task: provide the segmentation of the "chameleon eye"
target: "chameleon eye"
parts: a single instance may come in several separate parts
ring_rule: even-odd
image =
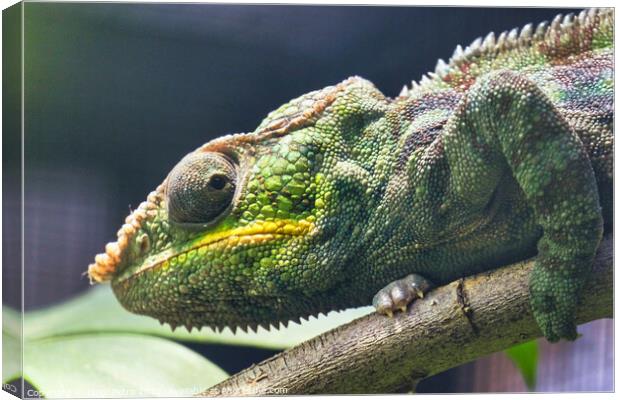
[[[173,169],[168,177],[167,191],[169,216],[172,221],[179,223],[207,224],[213,221],[226,211],[232,203],[235,191],[237,174],[235,164],[226,157],[217,153],[208,153],[192,153],[182,159]]]

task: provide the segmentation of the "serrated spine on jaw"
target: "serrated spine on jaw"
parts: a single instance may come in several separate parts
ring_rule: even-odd
[[[147,200],[141,203],[130,215],[126,217],[125,222],[117,232],[117,241],[108,243],[105,247],[105,252],[95,255],[95,262],[88,265],[88,275],[91,283],[99,283],[111,280],[114,274],[123,260],[128,251],[129,246],[136,241],[136,235],[142,227],[144,222],[155,217],[158,209],[164,200],[164,193],[165,181],[147,196]]]
[[[550,53],[556,52],[560,53],[563,48],[574,46],[579,50],[590,45],[591,32],[604,24],[613,24],[613,9],[606,8],[600,9],[593,8],[584,10],[578,14],[557,15],[551,22],[542,22],[535,27],[530,23],[520,29],[516,28],[503,32],[497,36],[491,31],[484,39],[479,37],[464,49],[459,44],[456,48],[448,63],[439,58],[434,72],[430,72],[422,76],[419,82],[412,81],[411,88],[404,86],[398,97],[409,97],[430,90],[436,89],[438,85],[446,85],[448,76],[453,73],[458,72],[464,65],[475,63],[477,59],[484,57],[491,58],[497,54],[522,49],[536,44]]]

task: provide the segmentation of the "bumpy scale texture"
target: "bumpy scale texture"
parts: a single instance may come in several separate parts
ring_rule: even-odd
[[[109,243],[88,270],[93,282],[110,281],[117,298],[128,310],[154,317],[171,325],[256,328],[331,310],[369,304],[375,293],[377,309],[388,314],[402,308],[429,287],[536,255],[536,264],[531,279],[531,306],[542,333],[551,341],[576,338],[574,311],[604,229],[612,228],[613,108],[613,10],[587,10],[578,15],[558,16],[555,21],[478,39],[464,50],[459,46],[448,64],[440,60],[436,70],[393,99],[387,98],[369,82],[358,77],[302,96],[272,112],[254,132],[225,136],[201,146],[178,163],[166,179],[126,220],[115,243]]]

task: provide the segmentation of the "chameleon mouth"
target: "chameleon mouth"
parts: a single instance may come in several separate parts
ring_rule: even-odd
[[[247,226],[214,232],[196,239],[181,251],[170,249],[157,254],[154,259],[145,261],[142,266],[132,272],[125,280],[159,268],[165,269],[178,264],[183,264],[187,258],[197,255],[203,256],[207,251],[226,247],[255,245],[287,237],[304,236],[314,231],[315,227],[314,223],[307,220],[278,220],[257,222]],[[124,280],[120,277],[119,281]]]

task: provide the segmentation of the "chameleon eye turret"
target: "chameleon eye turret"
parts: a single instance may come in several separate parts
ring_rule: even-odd
[[[167,188],[168,208],[169,215],[172,222],[183,224],[207,224],[216,220],[231,206],[236,187],[237,172],[235,164],[225,156],[217,153],[205,152],[191,153],[184,158],[174,167],[169,176]]]

